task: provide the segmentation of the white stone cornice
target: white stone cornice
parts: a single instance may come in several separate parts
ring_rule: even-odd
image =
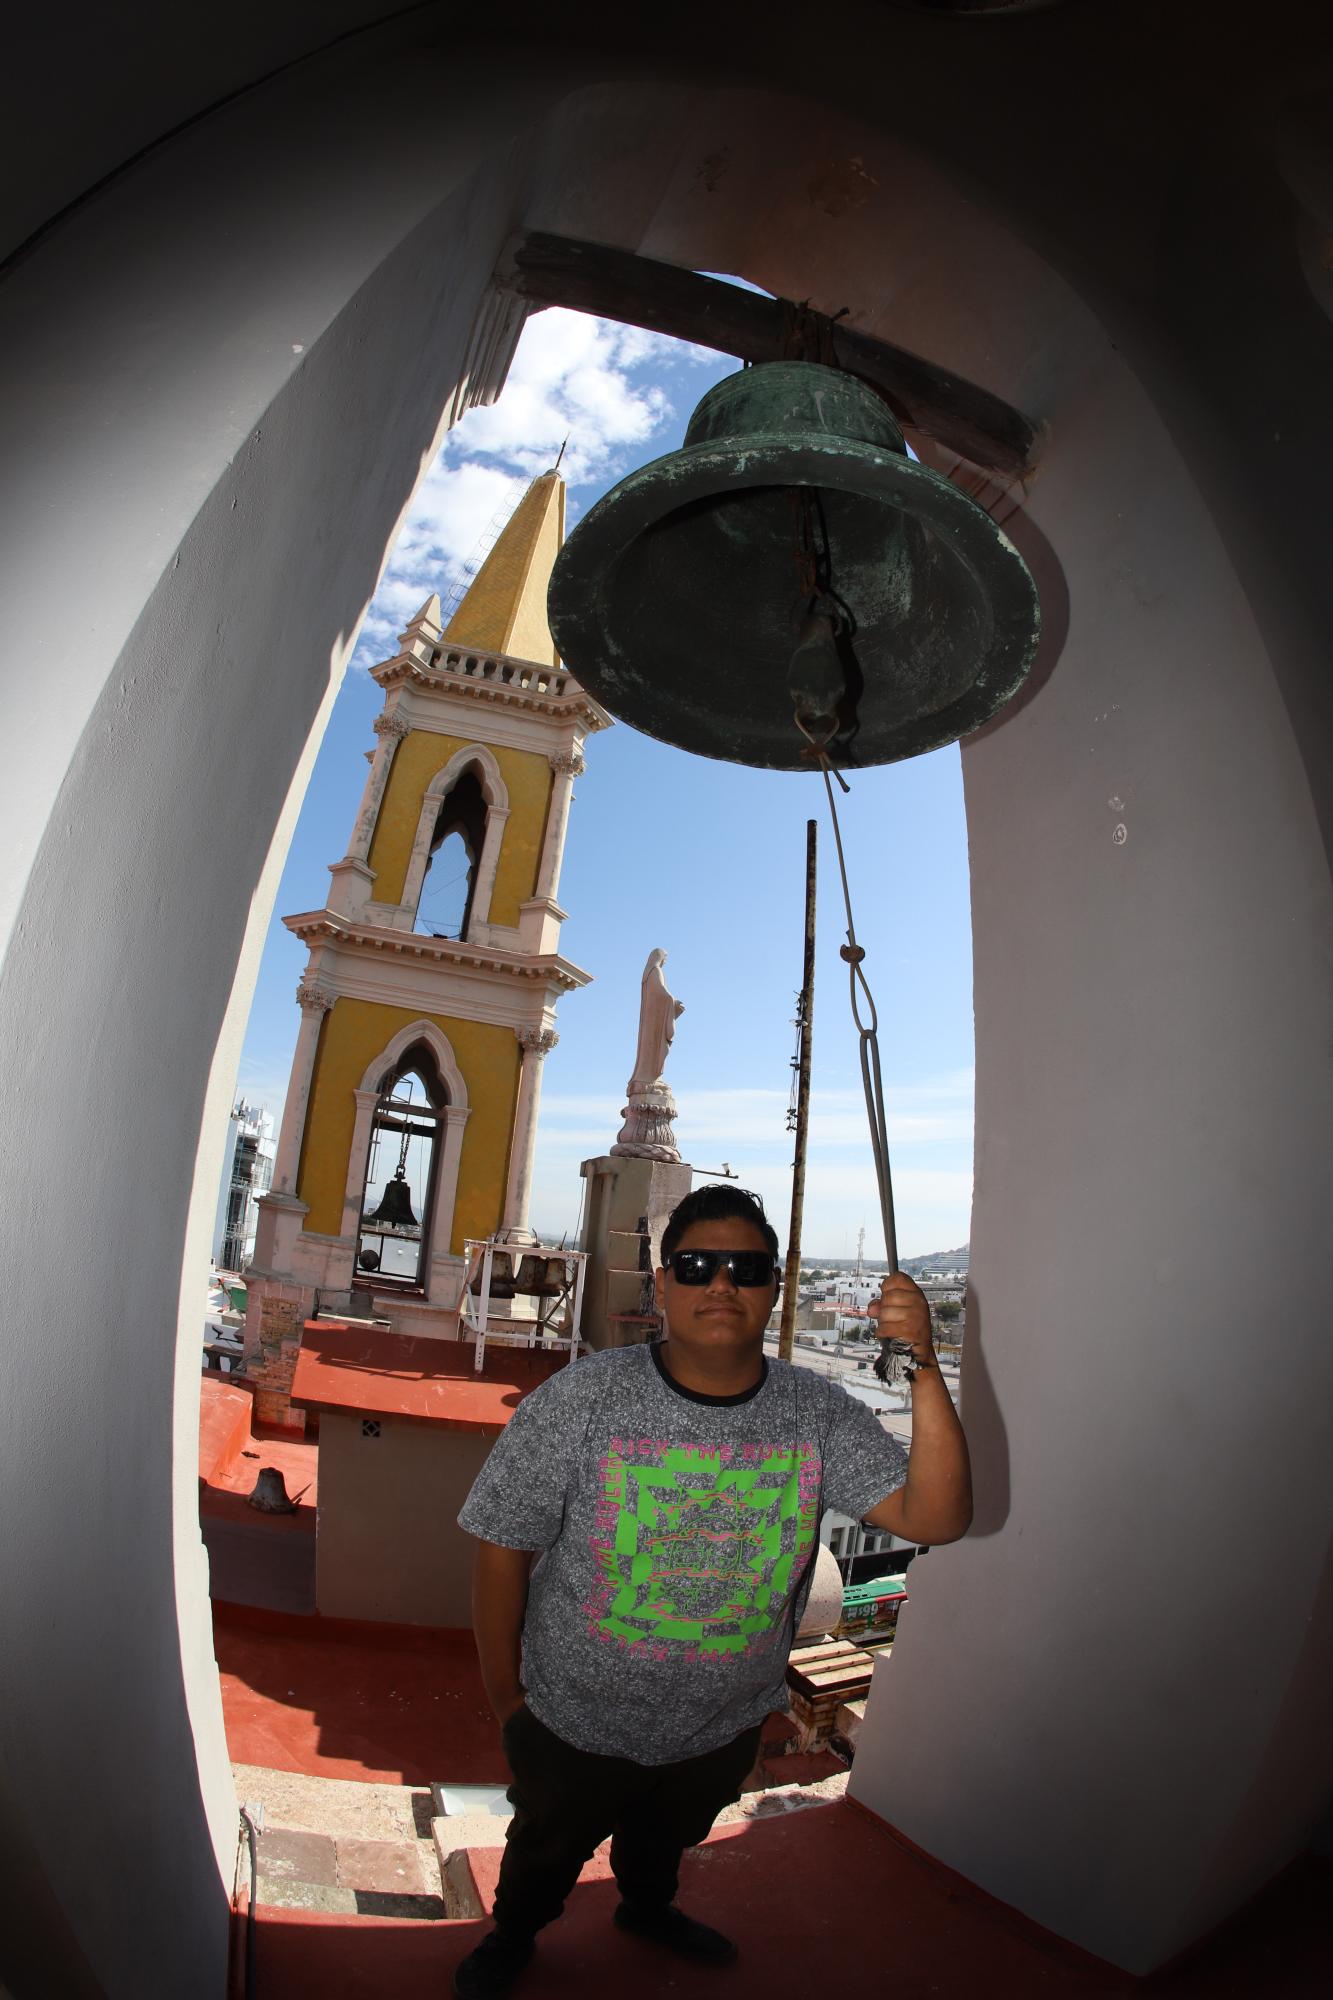
[[[317,949],[337,953],[340,996],[378,1006],[400,1007],[414,1014],[440,1020],[463,1019],[508,1030],[548,1020],[567,988],[493,974],[466,967],[443,968],[411,961],[389,960],[327,945]]]
[[[458,940],[440,939],[389,928],[355,923],[326,909],[283,918],[284,926],[309,947],[325,941],[365,953],[414,960],[443,967],[472,967],[489,974],[499,973],[572,991],[590,982],[591,975],[554,953],[523,954]]]
[[[402,692],[401,711],[409,717],[416,732],[453,739],[445,755],[462,744],[483,742],[494,752],[507,748],[538,755],[544,764],[548,754],[567,746],[571,737],[581,735],[584,726],[577,716],[543,707],[526,708],[515,705],[488,705],[481,709],[469,696],[455,698],[453,692],[407,687]]]

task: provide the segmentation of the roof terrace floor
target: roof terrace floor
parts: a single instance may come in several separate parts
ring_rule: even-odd
[[[898,2000],[1108,2000],[1135,1993],[1175,2000],[1306,2000],[1333,1990],[1333,1946],[1326,1920],[1333,1869],[1312,1857],[1295,1866],[1183,1967],[1141,1982],[1063,1945],[914,1850],[852,1801],[724,1827],[686,1858],[681,1897],[691,1912],[736,1936],[743,1955],[736,1973],[687,1969],[610,1926],[616,1891],[596,1858],[519,1991],[533,2000],[572,2000],[630,1980],[643,2000],[677,2000],[687,1982],[738,1995],[760,1990],[778,2000],[816,1990],[874,1992],[892,1987]],[[470,1632],[354,1623],[215,1601],[214,1629],[229,1750],[235,1763],[277,1771],[395,1785],[503,1783],[507,1777],[499,1733],[485,1699]],[[395,1990],[447,1992],[453,1968],[486,1930],[485,1922],[351,1916],[263,1906],[258,1913],[258,1986],[265,2000],[370,2000]],[[206,1529],[235,1529],[274,1554],[311,1550],[308,1516],[237,1519],[254,1464],[237,1458],[234,1479],[214,1477],[204,1504]],[[314,1465],[313,1448],[297,1446],[283,1468],[294,1492]],[[475,1852],[472,1867],[484,1901],[493,1883],[494,1853]],[[780,1756],[769,1766],[767,1783],[799,1774]]]
[[[632,1991],[642,2000],[679,2000],[682,1992],[773,1996],[891,1992],[903,2000],[1114,2000],[1134,1994],[1170,2000],[1306,2000],[1330,1990],[1333,1962],[1324,1922],[1329,1886],[1327,1866],[1310,1862],[1293,1871],[1181,1969],[1142,1982],[1053,1940],[904,1846],[878,1820],[846,1802],[716,1830],[705,1845],[686,1856],[679,1899],[684,1909],[735,1937],[742,1957],[734,1970],[690,1967],[613,1928],[616,1889],[603,1870],[586,1872],[560,1920],[541,1935],[537,1956],[516,1991],[526,2000],[586,2000],[589,1994]],[[270,2000],[378,2000],[386,1992],[447,1993],[453,1969],[487,1931],[487,1920],[412,1921],[260,1909],[256,1989]]]
[[[772,1997],[893,1989],[898,2000],[1112,2000],[1132,1993],[1177,2000],[1308,2000],[1333,1990],[1333,1945],[1326,1922],[1333,1868],[1312,1858],[1294,1867],[1182,1968],[1141,1982],[1067,1947],[900,1841],[883,1823],[850,1801],[715,1830],[705,1846],[687,1855],[680,1900],[692,1913],[735,1936],[743,1954],[737,1973],[690,1970],[613,1929],[610,1919],[616,1896],[602,1860],[594,1860],[519,1991],[532,2000],[580,2000],[631,1981],[641,2000],[678,2000],[685,1984]],[[470,1632],[354,1624],[216,1604],[215,1633],[230,1754],[237,1762],[328,1777],[403,1784],[505,1782],[500,1736],[485,1700]],[[376,2000],[390,1991],[447,1992],[453,1968],[486,1930],[485,1922],[336,1916],[262,1906],[258,1919],[258,1991],[268,2000]],[[496,1856],[473,1854],[473,1870],[484,1901],[492,1887]],[[778,1758],[768,1781],[784,1775]]]

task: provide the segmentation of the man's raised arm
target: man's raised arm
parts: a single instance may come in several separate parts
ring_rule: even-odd
[[[958,1540],[972,1520],[971,1466],[965,1435],[939,1367],[932,1343],[929,1303],[911,1278],[900,1272],[885,1278],[878,1303],[879,1337],[911,1343],[915,1377],[912,1390],[912,1438],[905,1484],[864,1515],[867,1522],[917,1544],[937,1544]]]

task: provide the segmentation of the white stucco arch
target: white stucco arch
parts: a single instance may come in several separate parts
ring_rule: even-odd
[[[387,545],[479,345],[476,312],[511,229],[551,226],[802,295],[983,381],[1050,426],[1024,529],[1048,599],[1068,596],[1068,637],[1015,710],[963,752],[973,857],[978,1013],[978,1177],[965,1407],[981,1499],[976,1539],[924,1566],[858,1756],[857,1792],[981,1886],[1116,1962],[1144,1970],[1201,1935],[1301,1847],[1328,1781],[1316,1755],[1331,1598],[1323,1562],[1322,1288],[1328,881],[1317,821],[1333,766],[1321,702],[1329,329],[1282,259],[1291,234],[1266,133],[1284,104],[1261,26],[1231,80],[1254,117],[1222,119],[1197,90],[1225,91],[1189,43],[1210,27],[1202,5],[1076,10],[1095,46],[1068,60],[1071,8],[977,29],[849,0],[842,62],[808,101],[803,16],[748,45],[757,72],[794,98],[651,86],[659,23],[622,10],[609,41],[571,15],[521,64],[479,56],[455,10],[429,10],[325,54],[283,7],[238,46],[144,38],[132,100],[89,80],[84,119],[68,96],[78,14],[51,18],[70,140],[46,214],[108,177],[15,267],[3,358],[20,391],[7,446],[8,739],[24,747],[0,799],[6,829],[0,1027],[20,1047],[39,1017],[53,1062],[12,1077],[4,1117],[6,1267],[19,1271],[3,1422],[13,1623],[0,1668],[0,1854],[36,1969],[15,1991],[221,1993],[235,1824],[194,1505],[198,1290],[240,1037],[278,873],[320,730]],[[106,1867],[100,1817],[63,1810],[76,1787],[104,1800],[144,1791],[134,1906]],[[154,1182],[90,1169],[76,1247],[40,1195],[66,1175],[71,1134],[89,1163],[118,1159],[134,1129]],[[1097,1572],[1112,1528],[1136,1564],[1132,1627]],[[35,673],[74,575],[86,605],[56,674]],[[50,104],[34,89],[21,199],[34,200]],[[1246,1568],[1254,1592],[1241,1648],[1218,1577]],[[1254,1326],[1257,1245],[1266,1311],[1289,1313],[1280,1362]],[[135,1367],[85,1332],[111,1315],[136,1331]],[[99,1092],[85,1091],[87,993],[101,1008]],[[718,9],[684,9],[676,36],[706,50]],[[447,89],[450,117],[403,116]],[[1256,355],[1282,357],[1255,396]],[[1328,80],[1311,48],[1301,87]]]
[[[488,924],[502,840],[510,809],[508,791],[493,751],[484,744],[472,744],[459,749],[431,780],[424,794],[400,903],[414,923],[430,859],[432,840],[442,800],[469,768],[477,771],[487,807],[485,831],[481,852],[475,860],[476,878],[471,900],[470,928]]]

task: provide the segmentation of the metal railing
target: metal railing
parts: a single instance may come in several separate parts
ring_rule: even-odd
[[[466,1273],[462,1296],[462,1323],[475,1342],[475,1369],[482,1371],[486,1342],[556,1351],[566,1347],[568,1362],[576,1358],[580,1348],[581,1314],[588,1253],[542,1245],[520,1246],[494,1238],[465,1240]],[[517,1317],[492,1313],[493,1302],[527,1298],[537,1305],[534,1313]]]

